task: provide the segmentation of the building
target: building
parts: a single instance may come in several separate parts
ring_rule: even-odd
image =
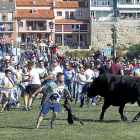
[[[62,46],[63,47],[65,46],[70,48],[71,47],[77,49],[79,45],[80,48],[88,47],[90,42],[90,20],[89,9],[88,5],[89,5],[87,1],[83,2],[73,1],[54,1],[53,3],[53,7],[55,19],[55,42],[56,42],[58,46]]]
[[[140,17],[140,0],[118,0],[117,3],[117,9],[119,14],[118,15],[119,19],[139,19]]]
[[[4,40],[4,37],[6,42],[10,42],[11,38],[12,39],[16,40],[16,34],[15,30],[16,26],[15,24],[16,10],[16,5],[15,0],[1,0],[0,3],[0,38],[3,38]],[[5,16],[5,20],[4,18]]]
[[[103,21],[107,20],[111,21],[112,19],[113,17],[114,19],[115,13],[116,13],[114,8],[115,6],[115,0],[90,0],[90,14],[94,21]]]
[[[42,0],[42,1],[37,0],[27,1],[23,1],[17,0],[16,3],[17,7],[16,8],[17,14],[17,18],[20,18],[21,20],[19,29],[20,35],[22,42],[22,44],[27,41],[30,41],[30,43],[38,41],[40,42],[42,41],[47,44],[48,44],[51,39],[51,31],[49,23],[52,21],[53,22],[55,22],[54,17],[54,13],[52,8],[53,4],[53,2],[51,1]],[[55,41],[55,36],[53,33],[53,38]],[[55,30],[55,29],[53,29],[52,31],[54,34]],[[18,31],[18,26],[16,30]]]
[[[113,48],[115,45],[121,47],[128,47],[132,45],[132,44],[136,44],[140,43],[139,39],[140,35],[139,23],[140,13],[140,0],[91,0],[90,3],[91,26],[91,46],[97,49],[99,48],[103,49],[108,47]],[[116,42],[114,44],[114,40],[113,33],[115,29],[116,38]]]

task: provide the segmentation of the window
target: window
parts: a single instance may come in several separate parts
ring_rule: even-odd
[[[56,41],[57,43],[61,43],[62,39],[62,36],[61,35],[57,35]]]
[[[32,34],[30,34],[29,37],[31,41],[34,39],[34,35]]]
[[[37,10],[32,10],[32,13],[36,14],[37,12]]]
[[[8,13],[8,20],[11,21],[12,21],[12,13]]]
[[[23,22],[20,22],[19,26],[22,27],[23,27]]]
[[[8,24],[8,31],[13,31],[13,24]]]
[[[45,34],[45,38],[49,38],[49,34]]]
[[[60,10],[58,13],[57,11],[57,16],[62,16],[62,12]]]
[[[108,17],[112,16],[113,12],[109,11],[104,11],[103,13],[103,17]]]
[[[68,19],[69,19],[69,12],[65,12],[65,18]]]
[[[77,11],[76,15],[78,16],[82,16],[82,11]]]
[[[8,37],[11,38],[12,37],[10,33]]]
[[[67,42],[68,44],[72,43],[72,35],[67,35]]]
[[[45,11],[45,14],[48,14],[49,12],[50,11]]]
[[[41,34],[37,34],[37,36],[40,40],[41,38]]]
[[[70,14],[70,19],[73,19],[74,17],[74,12],[71,11]]]
[[[102,11],[96,11],[96,17],[102,17]]]
[[[21,10],[20,13],[25,13],[25,11]]]

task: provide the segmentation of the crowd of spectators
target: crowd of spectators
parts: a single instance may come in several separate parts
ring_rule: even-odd
[[[88,99],[84,100],[88,91],[88,86],[86,80],[90,80],[96,78],[100,75],[106,73],[110,73],[116,75],[140,76],[140,61],[135,58],[131,61],[125,61],[125,59],[121,59],[117,57],[115,63],[111,59],[107,59],[99,49],[92,55],[86,58],[81,58],[66,56],[65,54],[61,55],[55,50],[52,55],[49,51],[44,50],[41,52],[37,49],[26,49],[24,53],[19,56],[13,56],[13,53],[5,54],[3,53],[2,57],[0,61],[0,73],[1,71],[0,78],[0,90],[3,95],[4,101],[5,102],[1,102],[3,105],[1,109],[0,114],[3,114],[3,110],[5,109],[9,110],[10,106],[15,106],[17,109],[20,106],[19,97],[23,98],[24,102],[24,106],[23,111],[32,110],[32,105],[34,100],[38,94],[35,94],[37,90],[43,86],[45,88],[41,90],[40,97],[42,99],[39,107],[42,107],[45,101],[48,96],[48,92],[49,88],[45,86],[46,84],[52,82],[50,81],[56,82],[58,73],[63,73],[65,78],[64,81],[65,85],[66,85],[71,96],[71,100],[75,100],[75,104],[82,108],[84,105],[85,100],[88,106],[90,102],[93,105],[100,105],[100,101],[104,99],[101,97],[99,101],[95,104],[96,100],[100,98],[96,97],[92,99]],[[61,97],[66,99],[66,93],[62,93]],[[29,94],[29,104],[27,101]],[[59,79],[59,84],[61,81]]]

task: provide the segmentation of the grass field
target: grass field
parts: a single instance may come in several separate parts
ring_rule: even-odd
[[[82,126],[79,122],[75,121],[73,125],[69,125],[66,120],[67,118],[67,113],[63,107],[62,105],[61,108],[58,118],[55,123],[55,130],[51,130],[50,127],[50,120],[52,115],[52,111],[49,112],[44,119],[40,126],[40,129],[37,131],[32,131],[32,127],[33,129],[35,127],[40,110],[39,111],[38,107],[40,103],[40,99],[36,99],[33,105],[33,107],[31,111],[22,111],[23,106],[23,102],[21,99],[21,105],[19,109],[15,109],[13,106],[10,111],[4,111],[4,115],[0,115],[0,140],[139,140],[140,138],[140,119],[139,121],[135,123],[131,123],[131,122],[134,117],[138,112],[140,109],[138,106],[132,106],[130,105],[125,107],[124,111],[125,115],[128,119],[128,121],[126,122],[122,122],[120,118],[120,116],[118,112],[118,107],[115,107],[111,106],[107,111],[105,114],[105,118],[103,122],[99,122],[99,118],[101,111],[102,105],[101,103],[101,106],[92,106],[88,108],[85,105],[84,108],[79,108],[79,105],[75,105],[74,102],[70,103],[72,109],[77,117],[81,118],[85,125]],[[64,110],[64,113],[62,113],[62,110]]]

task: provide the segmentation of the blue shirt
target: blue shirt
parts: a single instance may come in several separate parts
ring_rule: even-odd
[[[68,70],[64,68],[63,71],[63,72],[65,76],[65,80],[72,80],[72,78],[73,78],[75,73],[73,69],[72,70]]]

